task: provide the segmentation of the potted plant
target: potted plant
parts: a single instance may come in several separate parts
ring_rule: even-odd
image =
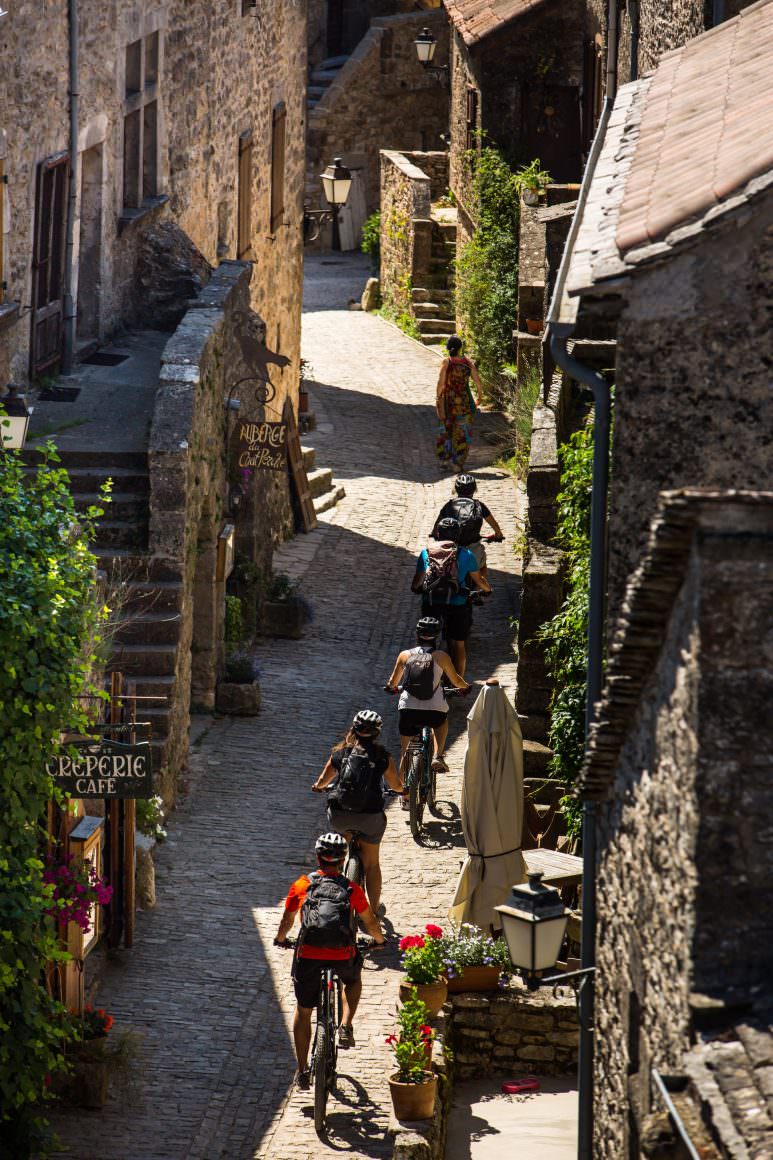
[[[443,955],[442,929],[434,924],[426,924],[424,934],[409,935],[400,940],[399,946],[403,954],[401,962],[406,977],[400,982],[399,993],[401,1001],[406,1002],[415,995],[427,1006],[429,1018],[434,1018],[445,1003],[447,996],[446,962]]]
[[[243,645],[233,644],[227,646],[226,653],[224,679],[218,683],[216,695],[216,707],[218,712],[229,715],[246,716],[256,715],[260,711],[261,701],[260,686],[258,682],[259,670],[253,654]]]
[[[112,887],[99,875],[91,860],[76,858],[71,853],[61,864],[53,854],[48,856],[43,874],[43,883],[51,888],[49,895],[50,901],[45,913],[64,925],[75,923],[83,934],[88,934],[92,926],[93,908],[99,905],[106,905],[112,897]]]
[[[262,609],[261,622],[262,631],[268,636],[294,639],[298,639],[302,636],[304,624],[309,617],[309,607],[305,600],[298,594],[300,580],[281,573],[272,578]]]
[[[413,1121],[431,1118],[434,1112],[437,1084],[437,1077],[431,1069],[431,1053],[433,1033],[427,1022],[429,1015],[426,1005],[417,996],[414,988],[397,1013],[397,1033],[387,1037],[386,1042],[390,1047],[395,1057],[398,1069],[388,1079],[395,1116],[402,1121]]]
[[[497,989],[502,976],[508,977],[513,971],[506,942],[502,939],[494,939],[472,924],[463,924],[458,928],[452,927],[442,938],[442,951],[446,965],[449,994],[464,991],[484,991]]]
[[[73,1106],[96,1108],[103,1107],[107,1101],[111,1083],[125,1093],[132,1080],[131,1066],[136,1055],[138,1043],[136,1033],[126,1030],[110,1034],[114,1019],[101,1008],[95,1009],[88,1003],[82,1015],[74,1011],[69,1011],[64,1054],[67,1069],[63,1074],[56,1076],[52,1085],[52,1093]]]
[[[524,201],[528,205],[537,205],[543,192],[551,180],[549,172],[541,168],[539,158],[532,161],[528,166],[522,166],[514,175]]]

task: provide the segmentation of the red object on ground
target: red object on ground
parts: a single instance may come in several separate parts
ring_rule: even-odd
[[[540,1080],[534,1076],[527,1076],[508,1081],[504,1081],[501,1086],[502,1092],[506,1094],[521,1094],[540,1090]]]

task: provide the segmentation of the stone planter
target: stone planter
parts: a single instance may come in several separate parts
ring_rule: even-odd
[[[399,988],[399,997],[402,1003],[411,998],[414,989],[417,997],[427,1006],[429,1019],[437,1016],[446,1001],[448,993],[448,984],[444,978],[436,982],[424,984],[415,984],[406,979],[401,980]]]
[[[73,1107],[100,1108],[105,1106],[108,1098],[111,1066],[109,1058],[103,1053],[101,1040],[84,1042],[72,1051],[68,1051],[68,1059],[72,1066],[71,1073],[56,1076],[52,1084],[52,1092],[66,1104]]]
[[[539,204],[540,200],[540,191],[538,188],[524,187],[522,195],[525,204],[531,206],[535,206]]]
[[[448,981],[448,993],[477,992],[495,991],[499,989],[500,968],[496,966],[468,966],[458,975]]]
[[[303,633],[303,629],[306,619],[306,612],[303,602],[299,600],[267,601],[263,603],[261,615],[261,630],[265,635],[282,638],[299,639]]]
[[[429,1119],[433,1117],[437,1090],[437,1076],[428,1070],[425,1074],[427,1078],[425,1082],[417,1084],[401,1083],[397,1077],[399,1073],[390,1076],[388,1080],[395,1115],[398,1120],[410,1122]]]
[[[216,709],[218,713],[240,716],[253,716],[259,713],[261,705],[261,697],[260,686],[257,682],[243,683],[223,681],[218,684],[216,692]]]

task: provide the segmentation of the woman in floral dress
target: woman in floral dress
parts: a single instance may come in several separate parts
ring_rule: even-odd
[[[446,346],[449,357],[443,361],[438,379],[436,408],[440,424],[436,445],[436,453],[441,467],[458,472],[463,469],[469,449],[473,419],[477,404],[469,382],[472,377],[479,399],[481,388],[479,374],[473,362],[460,354],[462,346],[461,338],[454,335],[448,339]]]

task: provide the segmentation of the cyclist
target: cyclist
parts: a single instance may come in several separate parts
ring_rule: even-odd
[[[489,595],[492,590],[486,578],[479,573],[476,558],[469,549],[459,545],[460,525],[456,519],[445,518],[437,522],[435,531],[439,541],[435,546],[423,550],[419,555],[412,584],[412,591],[422,594],[422,611],[424,615],[442,619],[452,661],[458,673],[463,677],[466,669],[466,642],[472,622],[472,610],[469,600],[469,584]]]
[[[373,913],[382,918],[385,909],[380,903],[382,876],[379,860],[379,847],[386,829],[387,819],[384,809],[383,782],[389,788],[402,794],[407,792],[388,751],[376,742],[383,724],[379,713],[366,709],[357,713],[344,740],[335,747],[322,772],[311,789],[320,793],[333,784],[328,798],[327,815],[331,829],[351,840],[353,833],[359,837],[359,851],[365,876],[366,893]]]
[[[455,495],[440,509],[432,535],[437,538],[438,525],[442,519],[451,518],[457,520],[460,526],[459,544],[469,549],[476,558],[478,570],[483,577],[487,577],[487,566],[485,546],[481,541],[481,532],[483,520],[490,526],[499,542],[503,540],[504,536],[498,522],[485,504],[474,497],[478,483],[472,475],[464,473],[456,477],[454,485]]]
[[[443,675],[456,687],[465,690],[470,687],[456,670],[449,656],[437,647],[441,626],[435,617],[423,617],[416,626],[416,647],[402,651],[398,656],[386,687],[393,692],[400,691],[398,722],[401,745],[401,769],[404,773],[404,759],[410,739],[419,735],[425,726],[432,728],[434,741],[433,769],[439,772],[449,771],[444,756],[448,727],[448,707],[443,688]]]
[[[274,945],[288,947],[287,937],[297,914],[301,910],[301,929],[293,965],[293,980],[297,1004],[293,1025],[293,1035],[297,1062],[296,1087],[308,1091],[310,1084],[308,1058],[311,1036],[311,1014],[317,1004],[321,972],[332,965],[344,986],[341,1024],[338,1030],[339,1048],[349,1048],[355,1045],[352,1024],[361,994],[362,957],[355,943],[353,913],[359,915],[376,946],[384,946],[384,936],[361,888],[344,877],[342,871],[348,845],[342,834],[326,833],[318,838],[315,848],[318,864],[318,870],[295,881],[289,889]]]

